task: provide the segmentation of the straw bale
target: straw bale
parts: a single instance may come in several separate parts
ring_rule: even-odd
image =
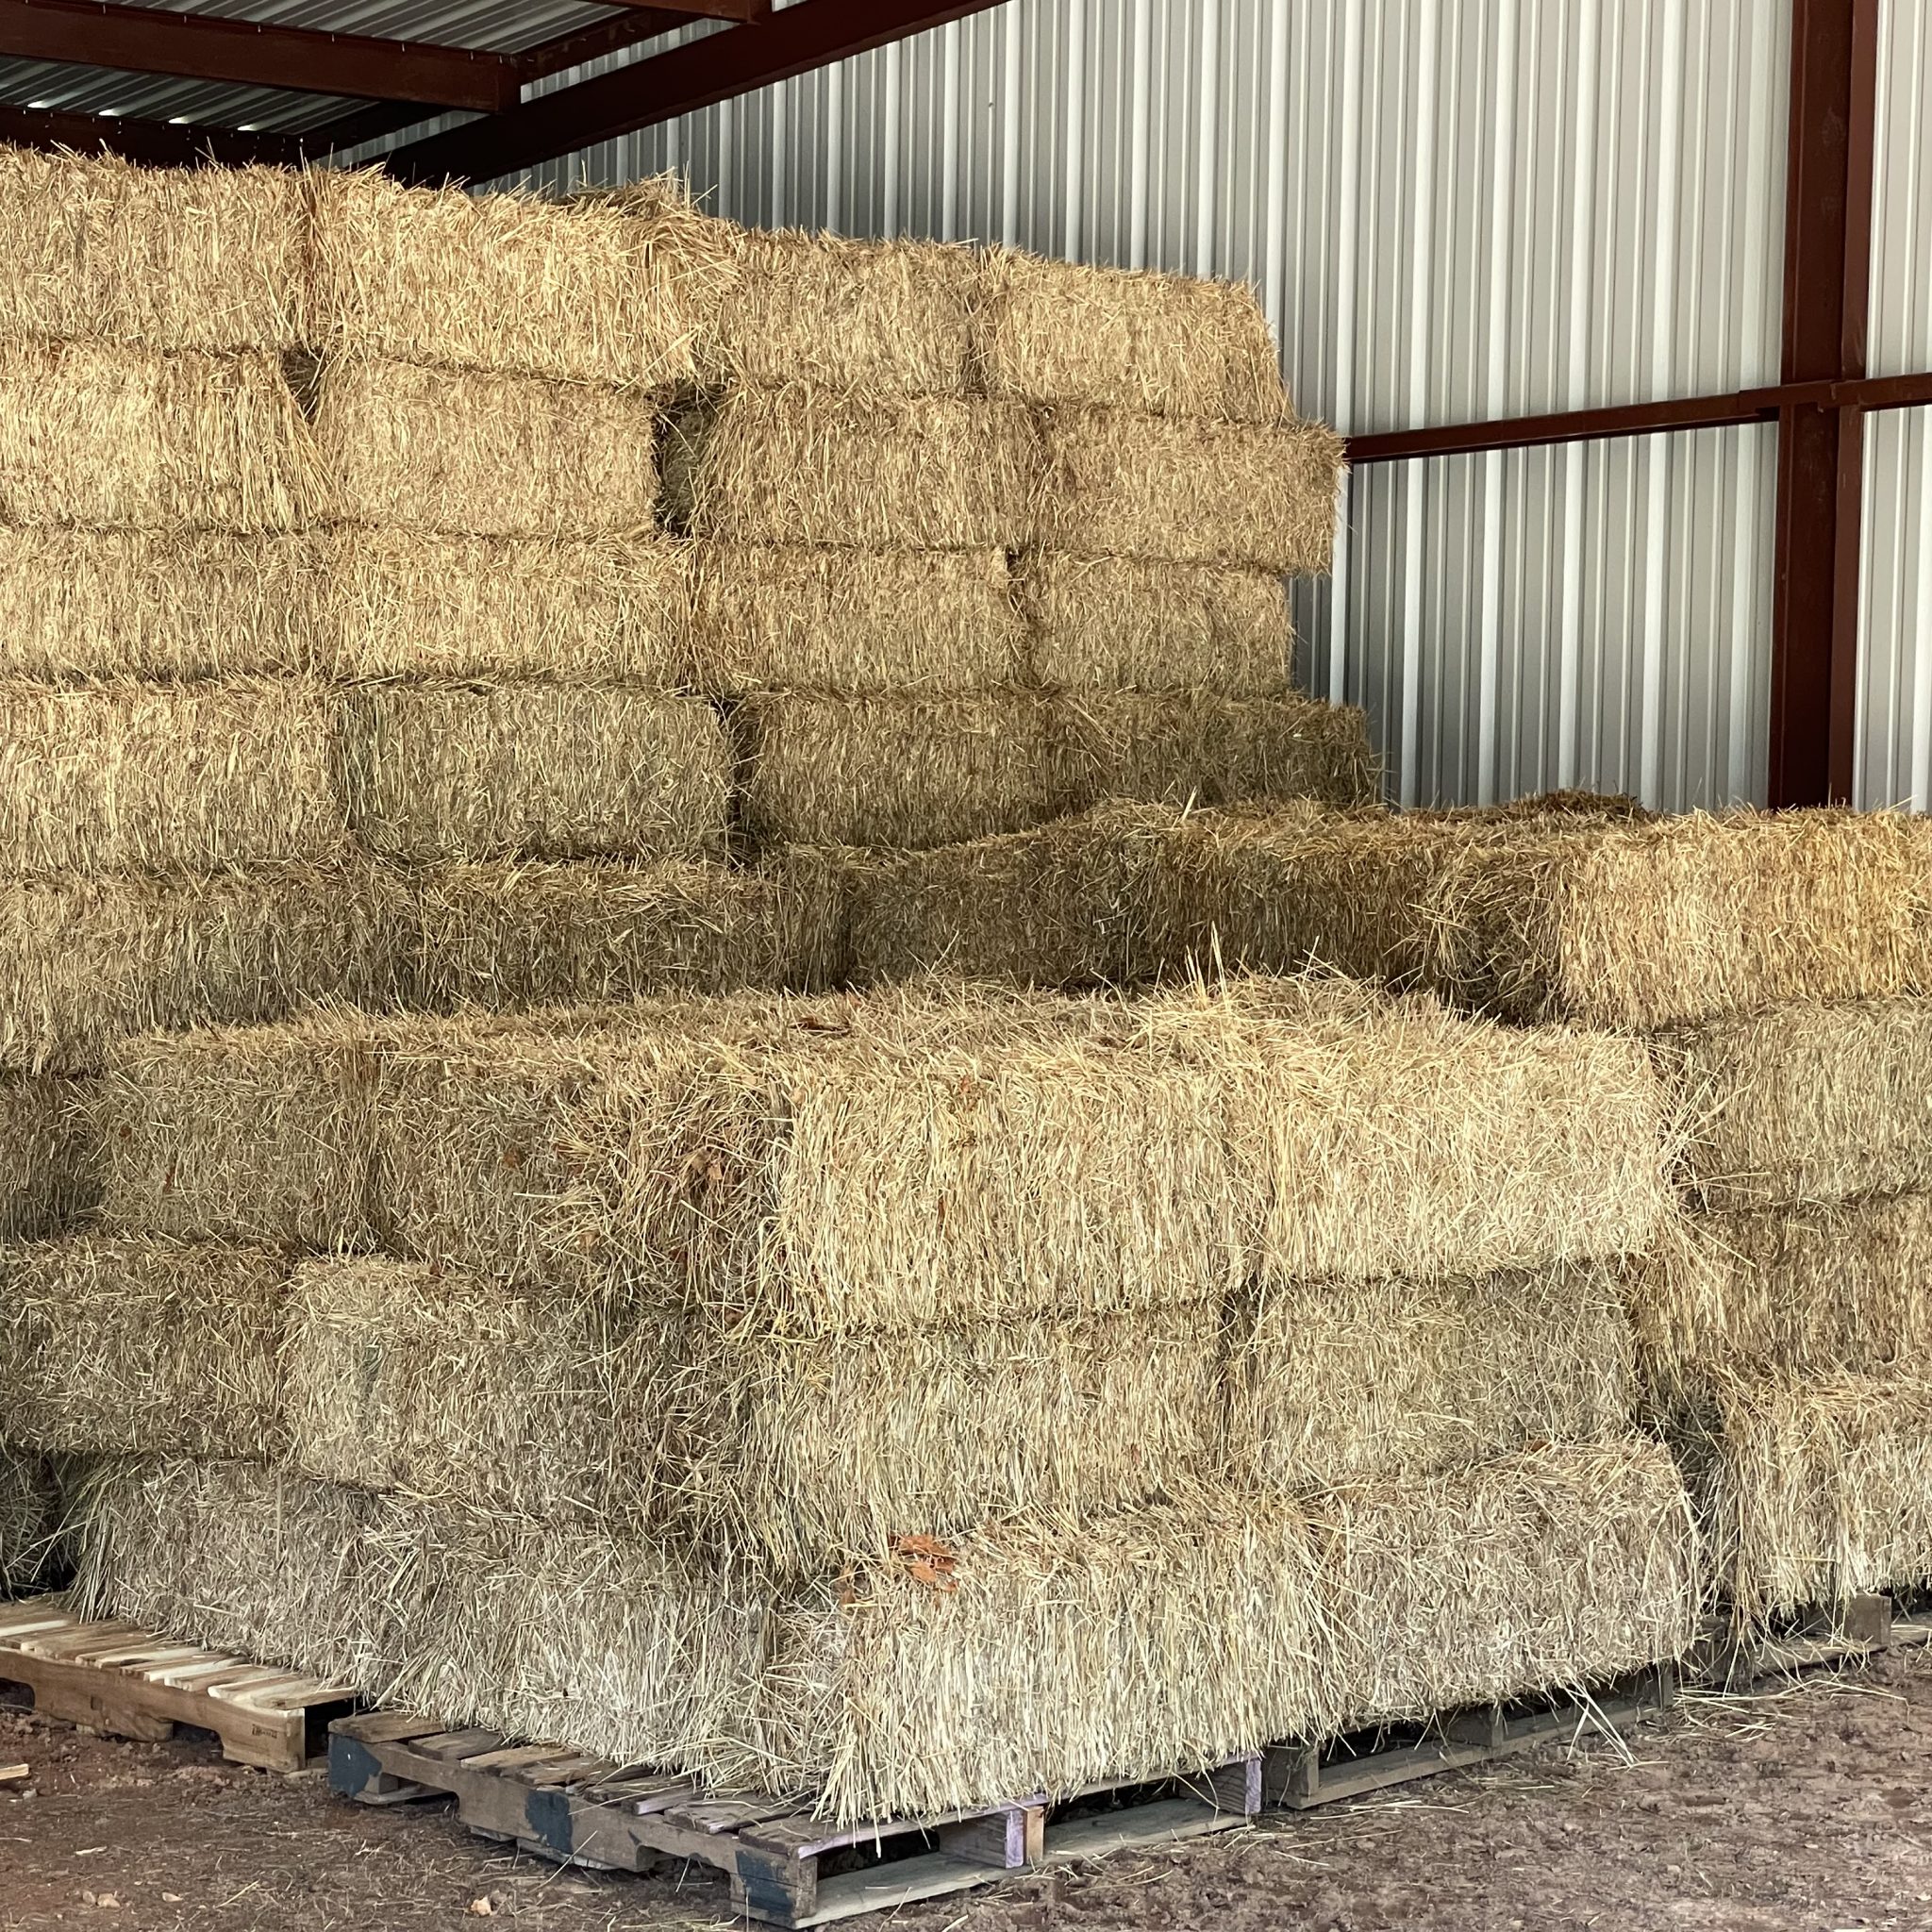
[[[377,856],[408,862],[508,858],[566,858],[612,853],[642,858],[724,857],[731,766],[724,729],[713,708],[698,699],[539,682],[473,689],[454,686],[373,685],[349,693],[343,704],[342,785],[352,828]]]
[[[1015,565],[1014,588],[1030,630],[1031,675],[1042,684],[1076,690],[1212,691],[1225,697],[1280,695],[1289,690],[1293,640],[1289,602],[1281,579],[1266,572],[1203,564],[1157,563],[1135,558],[1084,558],[1033,550]]]
[[[515,375],[453,372],[375,358],[353,358],[322,362],[305,385],[313,401],[313,432],[334,517],[349,522],[386,525],[427,533],[556,539],[649,532],[656,518],[658,405],[646,394]]]
[[[458,187],[406,187],[379,169],[324,172],[313,176],[314,302],[321,339],[353,352],[449,367],[660,389],[694,380],[700,341],[714,331],[732,268],[730,229],[697,211],[669,177],[625,197],[591,194],[556,201],[521,193],[470,194]]]
[[[0,528],[0,676],[48,680],[123,676],[170,680],[310,673],[323,664],[327,647],[326,587],[312,539],[302,535],[83,530],[45,527]]]
[[[347,831],[335,791],[331,704],[321,688],[292,680],[241,680],[178,688],[121,681],[100,686],[64,687],[0,680],[0,869],[18,873],[216,867],[244,862],[325,859],[339,853]]]
[[[1606,1441],[1628,1433],[1634,1409],[1633,1346],[1614,1269],[1599,1262],[1437,1281],[1326,1279],[1270,1289],[1238,1326],[1228,1371],[1234,1469],[1239,1478],[1290,1491],[1374,1476],[1435,1474],[1551,1441]]]
[[[302,412],[276,357],[255,352],[218,356],[191,351],[168,354],[99,343],[0,341],[0,522],[11,525],[69,525],[167,530],[282,531],[301,527],[317,508],[319,480]]]
[[[56,1075],[24,1075],[0,1073],[0,1241],[40,1239],[59,1231],[95,1205],[100,1190],[99,1161],[86,1114],[92,1083]]]
[[[58,1494],[51,1466],[38,1454],[0,1442],[0,1593],[25,1593],[38,1586],[48,1564],[58,1519]]]
[[[0,1374],[9,1431],[50,1453],[275,1457],[283,1441],[275,1356],[285,1303],[288,1264],[273,1250],[89,1235],[0,1248]]]
[[[1009,686],[1024,680],[1026,631],[1014,607],[1005,553],[994,549],[861,551],[720,542],[697,546],[694,624],[698,685],[713,694],[739,694],[749,691],[824,688],[858,692],[923,687],[938,691]]]
[[[515,678],[620,682],[668,689],[692,683],[689,565],[687,547],[660,538],[500,538],[436,536],[407,530],[338,529],[322,541],[328,593],[318,654],[341,677]]]
[[[1703,1574],[1697,1539],[1682,1481],[1666,1449],[1634,1435],[1596,1444],[1549,1444],[1459,1472],[1347,1485],[1307,1499],[1310,1530],[1333,1601],[1332,1692],[1349,1723],[1425,1721],[1458,1707],[1510,1702],[1541,1690],[1581,1688],[1684,1653],[1695,1635]]]
[[[1342,461],[1342,441],[1324,425],[1296,422],[1264,425],[1173,418],[1111,408],[1070,405],[1042,414],[1044,485],[1040,493],[1036,541],[1090,557],[1118,555],[1254,568],[1280,575],[1326,573],[1329,565]]]
[[[974,322],[974,342],[979,376],[991,393],[1009,393],[1038,404],[1100,404],[1178,416],[1273,422],[1292,414],[1272,331],[1251,285],[1144,271],[1128,272],[998,249],[985,258]]]
[[[874,550],[1010,548],[1030,539],[1039,475],[1035,427],[1024,407],[976,397],[845,395],[794,386],[774,389],[741,388],[674,414],[662,452],[666,514],[694,536],[771,543],[843,545]]]
[[[167,349],[281,349],[294,346],[303,334],[308,227],[302,176],[265,167],[144,168],[107,156],[55,154],[0,146],[0,256],[8,266],[0,292],[0,337],[93,339]]]
[[[975,254],[962,246],[908,239],[875,241],[798,231],[733,227],[727,230],[737,256],[737,274],[720,316],[714,353],[718,374],[774,388],[798,382],[839,392],[958,393],[968,385],[972,309],[980,278]]]

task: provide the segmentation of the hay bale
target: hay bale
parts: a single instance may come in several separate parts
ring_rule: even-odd
[[[300,408],[276,357],[255,352],[218,356],[190,350],[168,355],[114,344],[0,341],[0,523],[273,533],[299,528],[317,511],[320,481]]]
[[[510,678],[623,683],[669,690],[693,682],[687,547],[659,538],[615,539],[563,536],[531,539],[435,536],[406,530],[339,529],[319,545],[329,589],[317,655],[339,677]]]
[[[725,737],[715,710],[701,699],[647,695],[622,689],[523,683],[476,689],[449,686],[374,685],[350,692],[343,702],[341,782],[351,827],[380,857],[412,863],[504,858],[565,858],[604,854],[692,859],[723,856],[731,773]]]
[[[1326,426],[1314,423],[1246,424],[1165,417],[1121,409],[1069,405],[1042,414],[1044,472],[1034,541],[1086,556],[1118,555],[1259,569],[1280,575],[1326,573],[1329,565],[1342,458],[1342,441]]]
[[[856,692],[923,687],[941,691],[1017,684],[1025,676],[1026,633],[1013,602],[1004,551],[872,551],[713,542],[697,547],[694,627],[699,688],[731,696],[752,691],[822,688]]]
[[[59,1515],[58,1491],[51,1465],[39,1454],[0,1443],[0,1594],[25,1594],[40,1586],[49,1569]]]
[[[1211,691],[1224,697],[1277,696],[1289,691],[1293,640],[1289,602],[1281,580],[1270,573],[1208,564],[1154,563],[1137,558],[1082,558],[1033,550],[1018,558],[1012,583],[1030,633],[1031,675],[1041,684],[1073,690]]]
[[[1635,1435],[1602,1443],[1548,1445],[1457,1473],[1350,1485],[1307,1499],[1310,1532],[1333,1603],[1330,1690],[1348,1723],[1421,1722],[1467,1705],[1507,1704],[1545,1690],[1579,1689],[1685,1653],[1696,1633],[1703,1572],[1690,1510],[1675,1465],[1662,1445]]]
[[[524,376],[455,372],[359,356],[321,362],[304,385],[312,401],[313,433],[332,516],[344,522],[385,525],[432,534],[554,539],[650,532],[656,520],[658,405],[646,394]]]
[[[108,156],[83,156],[0,146],[0,255],[9,269],[0,292],[0,336],[98,340],[170,350],[280,349],[293,347],[304,336],[308,235],[304,179],[295,173],[260,167],[143,168]]]
[[[556,201],[526,194],[404,186],[379,169],[320,172],[312,177],[315,320],[320,339],[347,352],[453,368],[663,390],[696,379],[699,343],[714,332],[732,269],[731,230],[696,210],[670,177],[641,185],[626,196],[585,195]]]
[[[75,529],[0,526],[0,676],[46,680],[125,676],[169,681],[308,674],[322,667],[328,655],[327,583],[313,538],[298,535],[235,535],[212,532]]]
[[[0,869],[14,873],[222,867],[244,862],[319,861],[340,855],[346,830],[335,786],[331,705],[322,689],[300,681],[240,679],[181,688],[117,681],[104,686],[58,687],[12,680],[0,682]]]
[[[1238,1480],[1290,1491],[1370,1477],[1431,1475],[1553,1441],[1607,1441],[1628,1433],[1634,1410],[1633,1344],[1615,1270],[1600,1262],[1437,1281],[1331,1280],[1287,1284],[1266,1291],[1234,1328],[1229,1371],[1233,1470]]]
[[[1244,283],[1065,262],[1001,248],[985,257],[974,316],[974,363],[987,391],[1042,405],[1096,404],[1178,416],[1274,423],[1292,415],[1274,341],[1254,288]]]
[[[275,1457],[284,1442],[275,1359],[286,1294],[288,1263],[271,1250],[88,1235],[0,1249],[0,1375],[10,1433],[53,1454]]]
[[[95,1205],[100,1190],[99,1163],[86,1111],[92,1092],[91,1082],[54,1075],[0,1074],[0,1241],[38,1240],[58,1232]]]
[[[1035,426],[1024,408],[977,397],[846,395],[794,386],[738,389],[674,414],[662,451],[666,515],[695,537],[779,544],[831,545],[877,550],[1011,548],[1030,540],[1039,481]]]

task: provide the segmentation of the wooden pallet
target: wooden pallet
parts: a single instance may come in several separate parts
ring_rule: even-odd
[[[125,1622],[89,1622],[71,1616],[55,1598],[0,1605],[0,1681],[29,1689],[36,1712],[123,1738],[149,1741],[168,1740],[178,1724],[212,1731],[229,1760],[274,1771],[295,1772],[325,1747],[326,1724],[355,1707],[355,1692],[347,1687],[161,1637]]]
[[[1443,1716],[1427,1726],[1400,1731],[1386,1728],[1350,1734],[1316,1744],[1274,1746],[1264,1755],[1263,1800],[1266,1805],[1302,1810],[1447,1772],[1491,1762],[1565,1739],[1614,1731],[1657,1717],[1676,1701],[1674,1667],[1663,1664],[1621,1679],[1592,1698],[1556,1697],[1540,1706],[1477,1707]]]
[[[1736,1625],[1721,1616],[1708,1620],[1689,1667],[1698,1682],[1718,1690],[1740,1690],[1765,1679],[1799,1674],[1811,1669],[1858,1663],[1880,1652],[1932,1641],[1932,1612],[1922,1607],[1901,1611],[1890,1596],[1880,1593],[1859,1593],[1816,1607],[1779,1629]]]
[[[1058,1804],[1037,1795],[992,1807],[839,1828],[810,1815],[798,1799],[709,1794],[696,1779],[655,1774],[552,1748],[512,1745],[487,1730],[448,1731],[435,1719],[380,1712],[338,1720],[330,1728],[330,1783],[339,1794],[366,1804],[384,1805],[441,1796],[455,1798],[459,1819],[473,1830],[551,1859],[605,1869],[641,1872],[663,1860],[699,1860],[729,1877],[733,1907],[747,1916],[786,1927],[819,1925],[1120,1848],[1165,1843],[1242,1824],[1260,1807],[1261,1757],[1241,1758],[1195,1779],[1151,1787],[1097,1786]]]

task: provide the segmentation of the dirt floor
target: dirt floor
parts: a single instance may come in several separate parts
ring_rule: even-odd
[[[1885,1657],[1870,1669],[1737,1700],[1689,1699],[1666,1724],[1631,1734],[1627,1757],[1604,1744],[1530,1757],[1150,1854],[1129,1854],[901,1910],[890,1923],[919,1932],[1032,1932],[1043,1927],[1319,1928],[1319,1932],[1489,1932],[1489,1928],[1605,1928],[1605,1932],[1834,1932],[1837,1927],[1932,1929],[1932,1659],[1917,1652]],[[291,1780],[231,1767],[197,1737],[160,1746],[113,1742],[0,1708],[0,1764],[29,1762],[31,1781],[0,1787],[0,1932],[74,1925],[133,1932],[457,1928],[492,1920],[526,1932],[658,1932],[731,1923],[721,1880],[617,1877],[563,1873],[470,1838],[443,1810],[417,1805],[375,1811],[333,1799],[316,1771]]]

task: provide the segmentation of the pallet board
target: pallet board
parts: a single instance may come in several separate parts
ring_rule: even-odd
[[[1932,1642],[1932,1611],[1920,1605],[1902,1611],[1887,1594],[1863,1592],[1818,1607],[1778,1630],[1735,1625],[1722,1618],[1710,1619],[1688,1667],[1699,1682],[1717,1690],[1740,1690],[1763,1679],[1795,1675],[1813,1669],[1855,1663],[1890,1649]]]

